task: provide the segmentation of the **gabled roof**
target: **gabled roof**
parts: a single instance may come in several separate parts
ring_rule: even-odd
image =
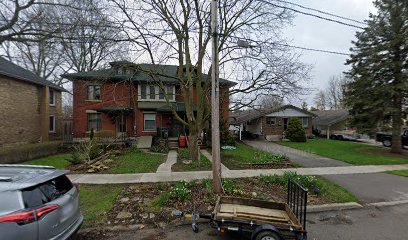
[[[159,80],[164,83],[177,84],[177,76],[178,66],[174,65],[165,65],[143,64],[137,64],[127,61],[119,61],[115,62],[110,62],[111,68],[92,71],[65,74],[61,75],[61,76],[70,80],[87,80],[94,81],[103,80],[122,81],[131,79],[132,81],[141,82],[153,82],[154,80],[149,74],[149,72],[156,74]],[[124,70],[121,75],[118,73],[117,68],[119,66],[133,67],[135,71],[131,73],[127,73]],[[220,84],[225,85],[232,86],[236,84],[235,82],[229,81],[225,79],[220,79]],[[207,79],[208,75],[202,73],[202,79]]]
[[[349,111],[347,110],[323,110],[319,111],[312,111],[313,113],[317,115],[317,116],[313,121],[313,125],[316,126],[326,126],[335,124],[348,119],[349,117]]]
[[[27,82],[43,86],[48,86],[56,90],[62,91],[66,91],[65,89],[59,86],[36,75],[32,72],[21,67],[1,57],[0,58],[0,75],[2,75],[6,76]]]
[[[235,112],[230,113],[229,119],[229,123],[233,125],[236,125],[256,119],[272,113],[279,112],[289,108],[294,109],[301,112],[311,116],[312,117],[317,116],[311,112],[302,109],[292,105],[285,105],[283,106],[273,107],[261,109],[253,109]]]

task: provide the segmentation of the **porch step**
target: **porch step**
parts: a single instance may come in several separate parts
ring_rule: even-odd
[[[168,143],[168,147],[171,149],[178,149],[179,144],[178,141],[170,141],[169,139]]]

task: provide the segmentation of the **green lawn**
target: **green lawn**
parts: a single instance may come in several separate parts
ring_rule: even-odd
[[[61,154],[59,155],[54,155],[42,158],[31,160],[23,163],[21,164],[36,165],[40,165],[53,166],[58,169],[64,169],[71,163],[67,160],[71,158],[71,154]]]
[[[108,170],[102,173],[122,174],[127,173],[141,173],[156,172],[159,165],[163,163],[166,159],[167,155],[151,154],[147,153],[138,150],[134,150],[127,153],[121,156],[114,160],[115,162],[115,166]]]
[[[309,139],[306,143],[294,142],[279,142],[279,144],[326,157],[357,165],[371,165],[404,164],[408,164],[408,157],[401,155],[391,154],[388,149],[366,145],[366,144],[345,141],[341,141],[322,139]]]
[[[80,207],[82,212],[84,216],[84,224],[83,228],[94,226],[98,224],[103,224],[107,222],[107,218],[106,213],[112,208],[117,196],[120,193],[121,187],[108,185],[80,185]]]
[[[236,145],[236,150],[221,150],[221,159],[223,164],[230,169],[240,169],[249,168],[243,164],[253,164],[272,163],[276,162],[277,163],[287,158],[284,155],[267,153],[261,150],[259,150],[247,145],[240,143]]]
[[[178,159],[177,163],[172,166],[172,170],[176,172],[195,171],[210,171],[212,168],[212,163],[203,155],[201,155],[200,162],[198,161],[193,161],[189,164],[184,164],[181,159]]]
[[[385,172],[387,173],[400,176],[407,177],[408,177],[408,170],[397,170],[393,171],[389,171]]]

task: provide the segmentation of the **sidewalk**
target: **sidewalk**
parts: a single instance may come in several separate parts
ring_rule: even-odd
[[[118,184],[137,183],[160,182],[171,182],[183,180],[187,181],[212,178],[212,171],[194,171],[192,172],[164,172],[150,173],[128,174],[77,174],[69,175],[69,177],[74,183],[89,184]],[[332,176],[339,175],[345,175],[350,177],[354,174],[362,174],[378,173],[393,170],[408,170],[408,164],[403,165],[383,165],[351,166],[327,167],[303,168],[274,169],[240,170],[230,170],[222,173],[222,178],[238,178],[253,177],[263,175],[283,175],[285,171],[292,171],[302,175],[328,175]]]

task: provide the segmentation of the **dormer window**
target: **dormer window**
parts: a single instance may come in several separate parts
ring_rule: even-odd
[[[123,75],[123,67],[118,67],[117,71],[118,75]]]
[[[132,75],[133,73],[133,69],[131,68],[126,68],[125,71],[126,75]]]

